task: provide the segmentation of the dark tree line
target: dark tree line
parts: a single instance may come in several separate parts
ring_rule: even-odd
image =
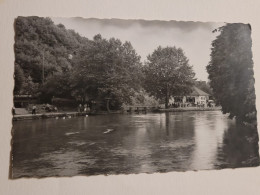
[[[179,95],[189,91],[194,82],[194,73],[182,49],[173,47],[162,48],[158,47],[148,58],[147,63],[143,66],[138,55],[130,42],[123,43],[117,38],[104,39],[101,35],[97,35],[91,40],[81,36],[72,30],[67,30],[62,24],[56,25],[49,18],[29,17],[17,17],[15,24],[16,33],[15,46],[15,83],[14,94],[33,94],[38,96],[42,102],[50,102],[53,97],[74,98],[84,102],[88,100],[92,100],[104,102],[108,102],[113,108],[117,109],[123,104],[155,102],[157,98],[163,100],[167,107],[170,95]]]
[[[88,42],[88,39],[81,36],[72,30],[68,30],[62,25],[55,25],[49,18],[31,17],[18,17],[15,22],[15,34],[16,32],[15,41],[15,67],[18,72],[19,76],[16,77],[16,82],[20,84],[14,88],[14,93],[30,94],[39,92],[39,85],[42,84],[49,79],[49,77],[57,73],[61,74],[67,72],[73,67],[70,59],[70,55],[74,55],[80,47]]]
[[[112,38],[108,40],[101,37],[101,35],[96,35],[92,41],[88,44],[81,48],[78,55],[73,59],[73,63],[75,63],[75,67],[71,73],[71,88],[73,94],[81,97],[84,102],[85,98],[90,99],[101,100],[101,101],[105,99],[110,100],[110,104],[115,108],[124,103],[130,103],[130,99],[134,94],[134,92],[139,90],[141,86],[140,80],[142,76],[140,57],[133,48],[130,42],[123,43],[118,39]]]
[[[220,33],[212,43],[211,60],[207,67],[207,70],[209,74],[210,83],[215,97],[218,102],[222,107],[223,113],[229,113],[231,118],[236,117],[238,121],[242,121],[256,124],[256,115],[255,98],[254,79],[252,53],[251,49],[252,45],[250,25],[242,24],[228,24],[216,30]]]
[[[78,99],[84,102],[91,99],[109,103],[113,108],[117,109],[123,104],[139,103],[144,104],[146,100],[153,103],[155,98],[164,102],[167,108],[170,96],[183,95],[191,91],[191,87],[195,85],[209,94],[213,94],[217,101],[222,107],[223,113],[229,113],[231,118],[235,117],[242,121],[256,123],[255,93],[253,71],[251,29],[249,25],[241,24],[228,24],[216,30],[220,33],[212,43],[211,59],[207,67],[209,75],[210,84],[203,82],[195,81],[193,69],[181,48],[171,47],[163,48],[159,46],[153,53],[147,56],[147,61],[142,65],[140,58],[130,42],[123,43],[117,38],[104,39],[101,35],[97,35],[91,40],[81,36],[73,30],[68,30],[61,24],[55,25],[50,18],[30,17],[18,17],[15,22],[15,71],[14,75],[15,81],[14,94],[32,94],[38,96],[42,102],[48,102],[53,97],[71,98]]]

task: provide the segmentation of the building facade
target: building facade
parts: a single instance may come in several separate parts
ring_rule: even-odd
[[[207,105],[209,98],[210,94],[207,93],[194,86],[192,91],[191,93],[184,96],[175,96],[171,97],[170,102],[169,100],[170,105],[185,107],[190,106],[200,106],[207,107]]]

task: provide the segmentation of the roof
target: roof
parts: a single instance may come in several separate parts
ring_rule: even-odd
[[[192,93],[189,94],[189,96],[209,96],[211,95],[207,93],[194,86],[193,89]]]

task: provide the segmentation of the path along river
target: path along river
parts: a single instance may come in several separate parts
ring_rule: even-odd
[[[13,167],[12,178],[28,177],[70,176],[81,175],[116,174],[145,173],[180,171],[244,167],[259,165],[258,146],[255,138],[254,133],[247,128],[237,124],[219,111],[208,111],[192,112],[188,112],[145,114],[117,114],[61,119],[48,119],[17,121],[13,122]]]

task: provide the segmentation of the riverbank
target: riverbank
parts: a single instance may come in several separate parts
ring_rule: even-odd
[[[180,107],[178,108],[171,108],[165,109],[161,108],[154,111],[156,112],[178,112],[193,111],[214,111],[221,110],[221,107]]]
[[[74,112],[61,112],[57,113],[41,113],[33,115],[31,114],[15,115],[13,117],[13,121],[24,120],[32,120],[37,119],[54,118],[73,117],[82,116],[90,114],[91,113]]]
[[[34,115],[30,114],[24,114],[14,115],[13,117],[13,121],[28,120],[42,119],[51,118],[60,118],[75,117],[89,115],[97,115],[114,114],[118,114],[127,113],[127,111],[123,112],[124,111],[112,111],[108,113],[107,111],[101,111],[97,112],[59,112],[43,113],[39,113]],[[149,112],[173,112],[177,112],[196,111],[210,111],[221,110],[221,108],[220,107],[208,108],[190,107],[187,107],[183,108],[178,108],[160,109],[150,110]],[[134,111],[130,113],[145,113],[147,112],[139,111]]]

